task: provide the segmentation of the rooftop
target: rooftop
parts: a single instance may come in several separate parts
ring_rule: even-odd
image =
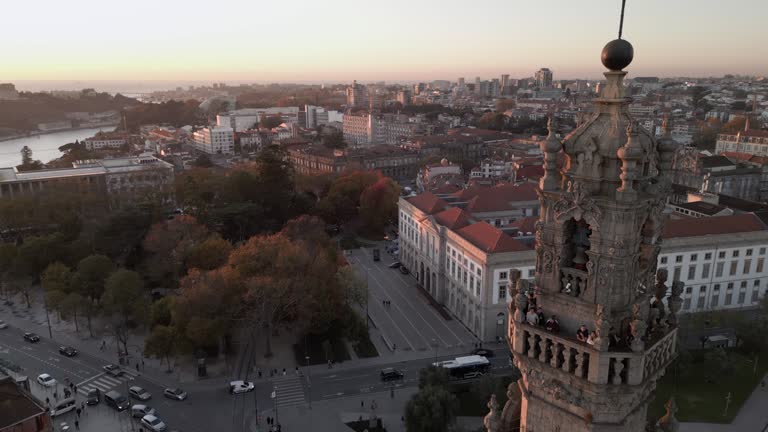
[[[687,203],[677,204],[676,206],[683,209],[689,210],[707,215],[712,216],[726,209],[726,207],[719,205],[703,201],[696,201]]]
[[[422,211],[427,214],[433,214],[444,210],[447,206],[446,202],[430,192],[426,192],[416,196],[407,198],[407,201]]]
[[[42,414],[45,410],[36,400],[26,393],[21,391],[13,379],[0,373],[0,394],[3,394],[0,398],[0,430],[3,430],[28,418]]]
[[[759,217],[752,213],[710,218],[686,219],[670,219],[666,224],[662,238],[676,238],[700,236],[711,235],[734,234],[738,233],[762,231],[766,230],[766,226]]]
[[[471,215],[459,207],[452,207],[434,215],[435,220],[441,225],[453,230],[458,230],[470,224],[471,220]]]
[[[458,234],[483,251],[489,253],[501,253],[506,252],[529,251],[530,249],[527,245],[514,239],[486,222],[479,222],[467,226],[458,230]]]

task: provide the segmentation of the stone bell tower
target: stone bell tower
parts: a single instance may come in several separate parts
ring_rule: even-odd
[[[640,127],[627,112],[631,99],[625,95],[623,80],[634,53],[630,43],[620,38],[607,43],[602,53],[606,84],[591,113],[578,128],[561,141],[555,135],[556,126],[550,121],[548,138],[540,145],[545,157],[545,175],[539,182],[540,218],[536,226],[536,265],[535,284],[530,286],[518,277],[514,302],[510,306],[508,337],[515,364],[520,370],[519,432],[632,432],[645,430],[647,408],[657,381],[676,354],[676,312],[680,309],[679,284],[674,285],[666,306],[661,300],[667,295],[666,275],[656,273],[670,179],[674,145],[667,137],[656,142],[652,134]],[[541,307],[546,320],[556,318],[558,326],[528,323],[524,313],[532,306]],[[589,338],[577,339],[577,330],[584,325]],[[556,162],[561,151],[564,160],[561,169]],[[502,418],[501,424],[510,424],[511,418]]]

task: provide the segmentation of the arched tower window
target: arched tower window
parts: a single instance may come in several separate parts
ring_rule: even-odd
[[[591,248],[590,237],[592,233],[591,228],[587,222],[582,219],[578,221],[572,218],[566,223],[565,232],[566,236],[565,255],[567,257],[566,266],[585,271],[587,270],[587,263],[590,257],[585,253]]]

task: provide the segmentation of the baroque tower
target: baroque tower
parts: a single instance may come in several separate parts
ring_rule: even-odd
[[[510,305],[508,339],[515,363],[523,375],[517,384],[521,395],[516,407],[505,407],[500,430],[532,432],[632,432],[645,430],[647,409],[657,382],[676,355],[676,313],[680,307],[680,284],[674,283],[669,295],[665,275],[656,273],[675,145],[667,136],[657,141],[652,134],[642,128],[630,117],[623,82],[633,55],[633,46],[619,36],[604,47],[601,62],[609,69],[601,96],[594,100],[594,108],[579,127],[561,141],[555,135],[556,126],[550,121],[548,138],[540,145],[545,156],[545,174],[539,184],[540,218],[536,226],[536,269],[534,285],[529,285],[516,274],[515,297]],[[541,307],[546,320],[556,319],[558,325],[530,324],[526,319],[526,310]],[[515,424],[519,409],[519,424]]]

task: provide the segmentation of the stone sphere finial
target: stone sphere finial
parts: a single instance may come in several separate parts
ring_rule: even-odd
[[[615,39],[606,44],[602,50],[601,59],[602,64],[611,71],[620,71],[626,67],[632,62],[634,54],[633,46],[627,41],[623,39]]]

